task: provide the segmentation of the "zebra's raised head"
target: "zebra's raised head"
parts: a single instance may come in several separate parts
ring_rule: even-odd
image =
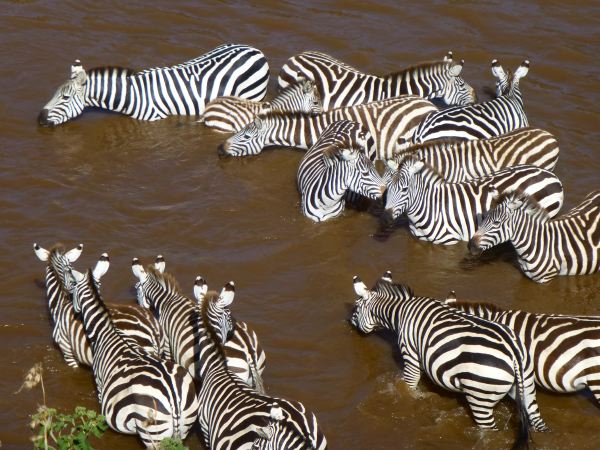
[[[81,293],[89,290],[90,291],[98,294],[100,278],[107,273],[110,263],[109,258],[107,253],[102,253],[94,268],[89,270],[84,274],[72,268],[69,270],[68,275],[71,279],[71,290],[73,306],[76,313],[81,313]]]
[[[234,281],[229,281],[223,288],[220,295],[213,291],[208,291],[203,297],[201,304],[201,308],[202,314],[208,322],[213,332],[215,332],[222,345],[232,337],[234,331],[235,323],[229,308],[234,299],[235,293]]]
[[[399,162],[395,159],[387,160],[387,167],[391,170],[386,172],[385,178],[387,182],[387,191],[384,218],[389,221],[396,219],[408,209],[410,191],[409,191],[413,177],[425,167],[425,163],[423,161],[413,157],[406,157]]]
[[[38,117],[38,124],[45,126],[55,126],[66,122],[82,114],[85,106],[85,87],[87,80],[87,75],[80,61],[77,59],[71,67],[71,75],[69,79],[59,87],[52,98],[42,109]]]
[[[70,250],[66,251],[64,247],[60,244],[55,244],[49,251],[36,243],[33,243],[33,248],[36,255],[41,261],[48,263],[48,267],[55,273],[67,293],[71,292],[72,288],[72,278],[68,274],[72,268],[71,264],[79,258],[83,249],[83,243]]]
[[[256,155],[261,152],[265,144],[267,129],[265,116],[256,116],[255,119],[238,132],[226,140],[218,149],[219,154],[225,156],[245,156]]]
[[[515,71],[514,74],[509,71],[505,71],[499,63],[497,59],[493,59],[491,65],[492,73],[497,80],[496,83],[496,94],[499,98],[501,96],[518,94],[519,80],[527,75],[529,68],[529,61],[525,60]]]
[[[460,75],[464,65],[464,60],[454,64],[452,51],[449,51],[442,61],[446,64],[447,80],[440,91],[433,94],[433,98],[440,98],[447,105],[451,106],[464,105],[468,105],[477,101],[477,97],[474,88],[469,85]]]
[[[143,266],[141,262],[138,258],[133,258],[132,263],[132,271],[134,275],[138,280],[135,285],[137,302],[141,307],[146,308],[150,308],[151,304],[147,291],[146,284],[148,280],[149,276]]]
[[[299,111],[315,114],[323,112],[323,107],[322,103],[321,96],[314,81],[306,79],[301,81],[302,90],[304,94],[302,107]]]

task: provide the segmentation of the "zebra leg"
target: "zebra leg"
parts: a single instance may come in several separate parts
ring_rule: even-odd
[[[549,427],[545,423],[540,414],[536,396],[536,388],[532,371],[525,375],[523,382],[524,384],[523,391],[524,389],[524,402],[526,406],[526,409],[530,424],[536,432],[545,432],[550,431]]]
[[[407,383],[410,388],[414,390],[416,389],[421,376],[421,372],[419,362],[417,358],[415,357],[402,344],[401,352],[404,362],[403,376],[403,380]]]
[[[500,399],[493,396],[490,398],[481,398],[482,392],[472,392],[468,390],[465,390],[466,398],[472,413],[472,415],[478,427],[484,429],[498,430],[493,414],[493,409]]]

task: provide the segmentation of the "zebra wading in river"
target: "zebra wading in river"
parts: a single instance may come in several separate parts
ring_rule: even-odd
[[[411,233],[418,238],[440,244],[455,244],[460,241],[467,241],[474,235],[484,216],[490,210],[493,200],[498,194],[520,189],[534,197],[553,216],[557,214],[563,202],[563,185],[554,173],[534,166],[525,165],[506,168],[491,175],[458,183],[449,183],[426,163],[413,157],[406,157],[392,177],[388,177],[388,186],[385,219],[394,219],[406,212]]]
[[[45,280],[46,288],[46,295],[53,328],[52,336],[55,343],[60,349],[67,364],[72,367],[82,365],[91,367],[93,362],[93,354],[91,345],[86,336],[82,319],[74,312],[71,297],[71,292],[73,287],[69,273],[72,267],[72,263],[78,259],[83,249],[83,243],[67,252],[62,245],[58,244],[48,250],[34,243],[33,248],[38,259],[47,263]],[[112,304],[106,305],[116,328],[131,345],[142,349],[153,356],[160,356],[164,345],[162,333],[154,316],[147,310],[131,305],[121,305]],[[98,277],[94,281],[99,286],[101,277],[104,273],[98,272]],[[104,264],[108,270],[108,259]]]
[[[368,133],[359,123],[343,120],[329,125],[300,161],[297,177],[297,185],[301,198],[301,210],[304,215],[314,221],[320,222],[340,215],[344,209],[346,196],[349,191],[373,199],[381,198],[386,188],[385,183],[378,173],[372,161],[368,158],[366,148]]]
[[[581,203],[563,215],[552,218],[537,201],[525,193],[515,192],[499,197],[492,208],[470,240],[468,247],[472,254],[478,254],[500,243],[510,241],[516,252],[518,264],[522,272],[531,279],[539,283],[545,283],[559,275],[575,275],[595,273],[600,270],[600,191],[593,191]]]
[[[243,99],[238,97],[218,97],[207,104],[200,120],[205,125],[216,130],[226,132],[237,132],[253,120],[255,116],[273,111],[288,112],[321,113],[323,110],[319,94],[313,81],[301,79],[285,88],[272,100],[263,102]]]
[[[327,448],[326,438],[320,430],[315,415],[306,409],[302,403],[269,396],[254,391],[232,374],[228,368],[223,346],[227,334],[232,332],[233,324],[229,308],[234,298],[234,283],[229,281],[224,287],[220,294],[210,291],[206,293],[202,302],[199,317],[199,346],[204,350],[199,354],[202,385],[199,396],[200,406],[198,418],[206,446],[211,449],[230,450],[248,450],[263,449],[267,450],[292,449],[304,450],[313,449],[323,450]]]
[[[163,361],[142,351],[128,343],[114,326],[109,312],[101,298],[93,279],[108,268],[104,254],[94,269],[94,275],[90,269],[85,275],[72,269],[68,272],[74,283],[73,304],[75,311],[81,315],[85,331],[93,350],[93,369],[101,411],[110,427],[116,431],[127,434],[137,434],[147,448],[157,448],[159,443],[166,438],[177,438],[184,439],[195,422],[199,406],[193,378],[183,367],[170,361]]]
[[[148,69],[137,72],[121,67],[103,67],[92,69],[86,72],[78,59],[71,67],[71,78],[59,87],[52,99],[44,106],[38,118],[39,124],[47,126],[55,126],[79,116],[86,107],[96,107],[125,114],[135,119],[152,121],[166,118],[170,115],[201,115],[206,103],[219,96],[236,96],[252,100],[261,100],[266,92],[269,75],[269,66],[263,53],[256,49],[245,45],[224,44],[199,57],[175,66]]]
[[[438,110],[432,103],[417,96],[402,96],[386,100],[336,109],[316,114],[294,113],[279,113],[273,112],[260,116],[237,133],[226,140],[219,148],[220,154],[232,156],[245,156],[259,154],[263,148],[270,146],[292,146],[307,150],[313,145],[326,127],[337,121],[346,120],[358,122],[369,131],[374,140],[368,143],[367,150],[370,159],[389,159],[400,146],[411,140],[416,128],[427,115]]]
[[[596,403],[600,407],[600,316],[578,316],[532,313],[520,310],[505,310],[495,305],[488,303],[457,301],[453,291],[446,300],[446,304],[471,314],[509,326],[521,340],[528,351],[534,366],[534,374],[537,385],[556,393],[571,393],[589,389],[596,399]]]
[[[132,262],[132,270],[138,281],[136,285],[138,304],[154,312],[165,334],[169,351],[169,357],[190,371],[194,378],[200,380],[199,355],[203,349],[198,346],[198,322],[199,306],[192,300],[182,294],[179,285],[171,274],[164,272],[165,262],[163,256],[158,256],[154,266],[149,266],[145,269],[136,257]],[[261,388],[263,385],[261,375],[264,369],[266,357],[254,331],[242,322],[235,327],[233,334],[227,342],[225,348],[229,365],[233,373],[250,386]]]
[[[505,72],[494,58],[491,65],[493,75],[497,78],[496,87],[497,98],[489,101],[466,106],[455,106],[430,115],[422,122],[414,135],[414,144],[436,139],[455,138],[467,140],[474,139],[485,139],[501,135],[529,125],[523,106],[523,101],[519,85],[519,80],[527,75],[529,68],[529,61],[524,61],[512,75],[510,71]]]
[[[325,110],[382,100],[402,95],[416,95],[430,100],[439,99],[447,105],[467,105],[477,100],[474,89],[466,83],[460,75],[464,61],[454,65],[452,52],[448,53],[443,60],[423,63],[383,76],[378,76],[362,73],[357,69],[326,54],[315,51],[305,51],[289,59],[283,66],[279,73],[278,82],[280,88],[284,88],[301,78],[313,79],[322,98],[323,106]]]
[[[411,389],[416,389],[423,371],[431,381],[445,389],[464,394],[475,421],[479,427],[497,429],[493,414],[493,407],[507,394],[516,401],[519,411],[520,429],[518,443],[527,444],[530,425],[537,431],[548,431],[547,427],[541,417],[538,408],[532,363],[524,346],[511,329],[503,325],[462,312],[431,298],[415,296],[409,287],[394,283],[388,270],[370,291],[356,275],[353,282],[356,298],[350,322],[363,333],[369,333],[382,328],[396,332],[404,364],[403,379]]]

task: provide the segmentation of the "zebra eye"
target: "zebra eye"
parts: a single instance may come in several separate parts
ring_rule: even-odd
[[[70,95],[66,95],[66,94],[62,96],[62,100],[68,100],[70,99]]]

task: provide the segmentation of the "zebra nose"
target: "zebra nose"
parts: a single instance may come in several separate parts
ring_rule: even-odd
[[[384,210],[383,214],[381,216],[381,221],[384,226],[388,226],[392,224],[393,223],[395,219],[394,217],[393,210],[388,208]]]
[[[48,121],[48,113],[49,113],[48,109],[42,109],[38,117],[38,121],[39,125],[46,126],[48,126],[52,124],[49,122]]]
[[[380,190],[381,197],[384,198],[385,195],[387,190],[387,185],[383,184],[385,185],[381,185],[379,190]]]
[[[478,236],[474,236],[469,240],[468,245],[468,249],[471,254],[475,256],[479,256],[482,252],[482,250],[480,246],[479,245],[479,240]]]
[[[221,156],[230,156],[226,149],[225,144],[222,144],[218,146],[218,155]]]

